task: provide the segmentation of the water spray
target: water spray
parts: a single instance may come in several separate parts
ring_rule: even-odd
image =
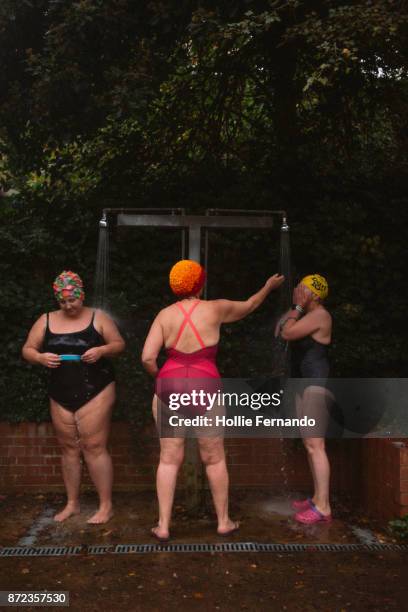
[[[105,209],[99,222],[99,231],[98,246],[96,268],[94,283],[94,292],[93,305],[105,309],[107,305],[107,290],[109,278],[109,236],[107,216],[107,211]]]

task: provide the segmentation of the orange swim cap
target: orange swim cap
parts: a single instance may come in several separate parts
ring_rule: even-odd
[[[206,275],[204,268],[199,263],[192,260],[179,260],[171,269],[169,276],[169,280],[170,286],[174,294],[179,297],[188,297],[195,294],[204,286]]]

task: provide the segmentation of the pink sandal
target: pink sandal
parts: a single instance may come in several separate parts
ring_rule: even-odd
[[[292,509],[296,511],[297,512],[301,512],[309,509],[312,503],[311,498],[306,498],[308,499],[300,500],[294,500],[291,505]]]
[[[310,506],[306,511],[299,512],[294,516],[295,520],[304,524],[312,524],[320,522],[324,522],[329,523],[332,521],[332,515],[325,515],[320,512],[312,502],[310,502]]]

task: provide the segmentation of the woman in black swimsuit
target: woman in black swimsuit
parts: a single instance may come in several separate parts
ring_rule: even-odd
[[[61,309],[43,315],[37,320],[30,331],[22,352],[25,359],[33,364],[40,364],[50,369],[49,391],[51,416],[62,451],[62,471],[67,494],[67,503],[64,509],[53,517],[58,523],[80,512],[79,497],[81,470],[81,450],[85,459],[89,472],[98,492],[100,503],[98,511],[89,519],[87,523],[106,523],[113,515],[111,496],[113,472],[111,458],[106,447],[109,432],[111,412],[115,401],[115,379],[112,365],[108,359],[124,350],[125,344],[113,321],[100,310],[95,311],[83,305],[84,294],[82,281],[76,273],[63,271],[54,283],[54,292]]]
[[[305,429],[302,433],[314,484],[314,495],[310,499],[294,501],[292,505],[297,512],[294,518],[299,522],[307,524],[332,521],[329,499],[330,466],[325,448],[325,440],[323,436],[328,420],[328,407],[330,400],[330,394],[325,387],[326,380],[329,374],[328,347],[331,341],[332,323],[331,316],[322,303],[328,293],[327,281],[317,273],[304,278],[294,290],[292,310],[283,317],[280,323],[280,332],[283,339],[291,342],[292,350],[292,377],[316,379],[311,385],[311,381],[305,381],[301,395],[297,396],[298,415],[316,419],[316,429],[311,431]]]

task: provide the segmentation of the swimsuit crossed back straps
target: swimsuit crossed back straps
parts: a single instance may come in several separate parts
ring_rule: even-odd
[[[216,363],[218,344],[210,346],[205,345],[197,329],[191,319],[191,315],[200,302],[198,299],[187,312],[181,303],[177,301],[176,306],[181,310],[184,316],[173,345],[166,349],[167,359],[163,366],[157,374],[155,388],[156,393],[167,405],[169,393],[189,393],[189,389],[201,388],[208,392],[213,392],[215,388],[219,389],[219,383],[220,375]],[[189,353],[179,351],[176,347],[187,324],[191,328],[201,347],[197,350]],[[196,414],[202,414],[205,410],[205,406],[199,406]],[[185,379],[195,379],[195,382],[189,382]]]
[[[50,370],[49,391],[49,396],[62,406],[73,412],[80,408],[101,392],[106,386],[115,380],[113,366],[109,360],[103,357],[95,363],[89,364],[82,361],[62,361],[57,368]],[[49,328],[49,314],[47,313],[47,321],[42,352],[49,352],[61,355],[83,355],[88,349],[104,345],[105,341],[94,325],[95,312],[93,312],[90,324],[84,329],[76,332],[54,333]]]

